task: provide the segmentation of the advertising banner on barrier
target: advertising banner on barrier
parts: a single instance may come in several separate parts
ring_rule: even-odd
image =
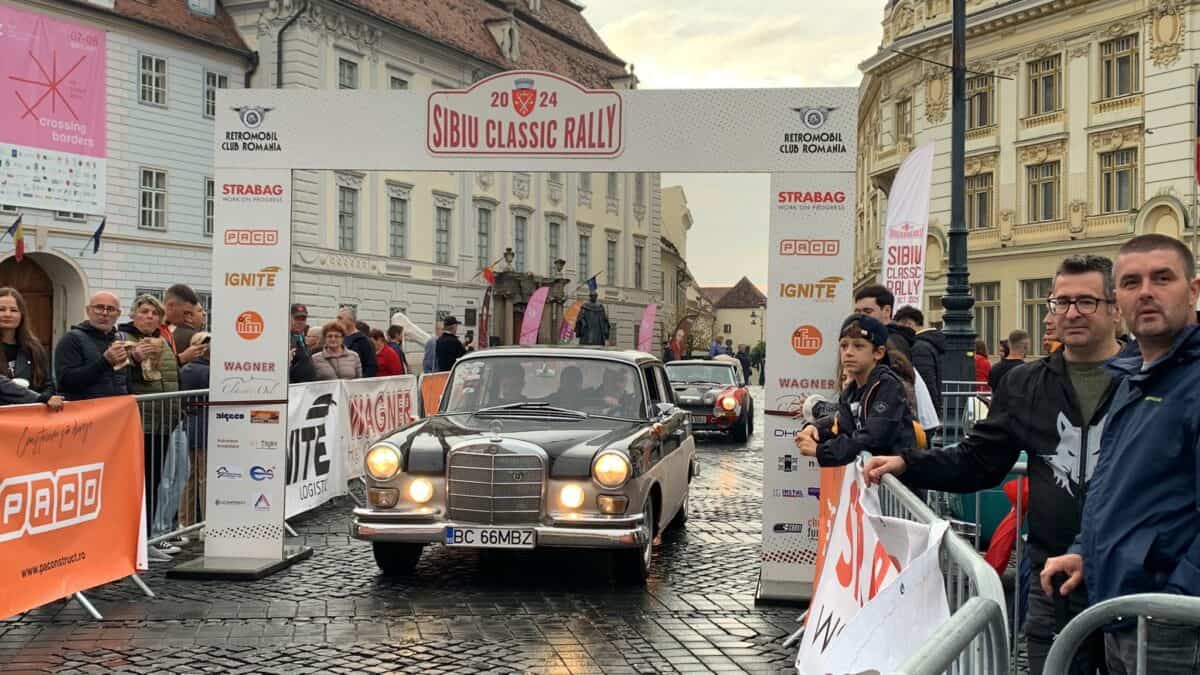
[[[45,15],[0,4],[0,78],[5,90],[0,97],[0,151],[6,176],[0,183],[0,203],[24,207],[102,215],[106,209],[106,100],[106,34],[105,30],[55,19]]]
[[[768,302],[772,312],[767,326],[768,366],[765,390],[766,408],[764,450],[763,545],[759,597],[796,600],[811,597],[817,552],[820,475],[815,461],[802,457],[792,440],[805,422],[790,415],[799,413],[809,395],[821,395],[835,401],[840,390],[837,374],[837,330],[852,308],[854,198],[855,174],[776,174],[771,179],[770,255],[768,269]]]
[[[341,380],[294,385],[289,389],[286,473],[286,517],[290,518],[346,493],[345,462],[342,435],[347,415]]]
[[[63,411],[55,414],[43,405],[4,408],[0,418],[0,476],[0,602],[0,618],[8,617],[44,604],[136,573],[140,541],[144,541],[142,428],[138,405],[132,396],[69,403]]]
[[[347,422],[341,445],[344,450],[344,482],[361,476],[365,452],[374,441],[416,419],[417,377],[410,375],[345,381],[343,387]]]
[[[884,236],[881,276],[881,283],[895,294],[895,310],[908,305],[921,309],[925,269],[925,258],[934,153],[934,145],[931,141],[913,150],[901,164],[889,194],[887,220]]]

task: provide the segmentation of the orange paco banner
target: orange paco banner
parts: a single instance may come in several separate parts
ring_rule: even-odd
[[[844,475],[846,470],[844,466],[820,468],[820,498],[818,546],[813,586],[814,596],[820,580],[820,576],[829,541],[829,534],[833,524],[833,520],[839,504]]]
[[[75,593],[134,574],[142,519],[143,458],[141,421],[135,398],[127,396],[69,403],[58,414],[41,405],[0,408],[0,590],[0,618],[9,617]]]
[[[436,414],[440,407],[441,398],[448,381],[449,371],[432,373],[422,376],[420,383],[420,392],[422,403],[422,409],[426,417]]]

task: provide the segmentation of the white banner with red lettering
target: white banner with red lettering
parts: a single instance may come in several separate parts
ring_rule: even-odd
[[[881,281],[895,296],[895,310],[907,305],[922,308],[922,297],[925,274],[925,258],[934,153],[933,142],[918,147],[909,154],[899,169],[890,192],[884,242]]]
[[[938,561],[938,550],[947,525],[943,520],[933,527],[902,519],[881,516],[877,489],[865,487],[860,462],[847,466],[817,588],[809,608],[805,629],[795,664],[800,675],[814,675],[833,672],[894,672],[950,615]]]
[[[416,401],[417,377],[412,375],[388,377],[343,381],[343,388],[348,416],[347,424],[342,427],[345,431],[341,445],[344,449],[345,477],[347,481],[362,476],[365,452],[376,440],[416,420]]]

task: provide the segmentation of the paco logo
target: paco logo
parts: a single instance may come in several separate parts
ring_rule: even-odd
[[[779,255],[784,256],[805,256],[822,257],[835,256],[840,253],[840,241],[835,239],[785,239],[780,242]]]
[[[264,328],[264,321],[262,317],[259,313],[252,311],[244,311],[235,319],[235,329],[238,335],[243,339],[250,341],[254,340],[262,335]]]
[[[0,542],[17,539],[27,534],[31,536],[69,527],[98,518],[101,509],[103,462],[60,469],[53,472],[42,472],[5,478],[0,484]]]
[[[275,230],[237,229],[231,229],[225,231],[224,241],[225,245],[236,246],[273,246],[279,243],[279,233]]]
[[[252,466],[249,475],[252,480],[257,481],[261,481],[273,479],[275,474],[275,467],[265,468],[261,466]]]
[[[791,341],[794,351],[803,356],[811,356],[817,353],[821,348],[823,344],[823,338],[821,332],[815,326],[809,325],[798,326],[792,334]]]

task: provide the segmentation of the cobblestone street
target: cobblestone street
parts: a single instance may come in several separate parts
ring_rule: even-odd
[[[721,438],[699,439],[702,474],[691,490],[691,517],[684,530],[668,531],[656,552],[650,581],[644,588],[613,585],[605,554],[556,551],[496,554],[428,547],[413,577],[394,581],[380,577],[369,545],[346,536],[350,501],[341,499],[291,522],[303,542],[316,549],[313,558],[264,580],[249,583],[169,581],[163,575],[170,563],[154,563],[144,578],[159,597],[147,600],[128,579],[87,593],[106,619],[93,622],[77,603],[58,602],[0,623],[0,670],[76,672],[504,672],[575,673],[788,672],[795,650],[782,648],[782,641],[796,626],[797,609],[754,606],[760,530],[762,419],[749,446],[738,447]],[[200,554],[199,544],[193,543],[179,560]]]

